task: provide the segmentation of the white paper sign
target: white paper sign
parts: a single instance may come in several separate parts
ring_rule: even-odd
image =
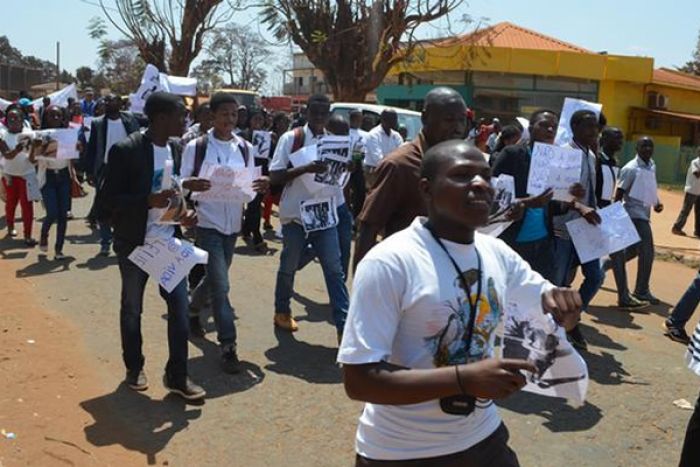
[[[270,155],[271,143],[271,133],[268,131],[263,131],[255,130],[253,133],[253,145],[256,150],[256,157],[260,158],[269,159]]]
[[[572,197],[568,192],[572,185],[581,181],[582,151],[578,149],[545,144],[536,142],[533,148],[527,188],[528,194],[535,196],[550,188],[554,189],[553,199],[563,201],[571,201]]]
[[[192,198],[198,201],[226,202],[245,203],[249,202],[255,198],[256,194],[252,187],[253,181],[261,178],[261,167],[247,168],[244,167],[236,168],[205,162],[200,172],[200,177],[211,181],[211,187],[208,191],[194,193]]]
[[[347,167],[351,157],[350,144],[350,138],[346,136],[324,136],[318,144],[317,155],[320,160],[326,164],[327,170],[323,173],[315,174],[314,181],[321,184],[331,186],[343,187],[349,179],[350,174]]]
[[[586,363],[567,340],[564,328],[556,324],[550,314],[543,314],[541,310],[521,310],[516,303],[509,303],[506,308],[502,354],[503,358],[524,359],[534,364],[537,369],[536,373],[526,373],[527,382],[524,391],[552,397],[565,398],[578,407],[584,402],[589,381]]]
[[[179,95],[188,96],[196,96],[197,78],[178,77],[159,72],[158,68],[151,64],[147,64],[139,87],[135,93],[130,94],[129,98],[131,105],[130,110],[133,112],[142,112],[148,96],[154,92],[160,91],[164,91]]]
[[[622,204],[617,202],[598,211],[602,221],[600,225],[596,226],[589,224],[585,219],[580,218],[567,222],[566,225],[580,260],[583,264],[621,250],[639,242],[640,238],[631,219]]]
[[[559,122],[557,133],[555,140],[555,145],[562,146],[569,144],[573,139],[573,134],[570,125],[570,120],[574,113],[580,110],[592,110],[598,118],[602,110],[602,104],[590,102],[584,100],[572,98],[565,98]]]
[[[338,224],[337,212],[334,198],[327,198],[323,199],[304,201],[300,203],[300,216],[304,230],[308,233],[316,231],[325,230],[334,227]]]
[[[56,156],[57,159],[79,159],[79,153],[77,147],[79,128],[67,128],[65,129],[50,129],[38,131],[35,132],[35,136],[50,141],[54,141],[57,143]]]
[[[135,248],[129,256],[130,260],[144,271],[151,277],[158,280],[160,286],[169,293],[185,278],[196,264],[206,264],[208,260],[208,253],[196,247],[190,243],[176,238],[164,239],[155,238],[144,245]]]
[[[51,105],[56,105],[64,108],[68,106],[68,99],[72,97],[76,101],[78,100],[77,87],[74,83],[70,85],[65,87],[48,95],[51,101]],[[43,106],[43,97],[33,100],[32,104],[36,111]]]
[[[636,169],[635,178],[629,193],[629,196],[640,201],[646,206],[655,206],[658,202],[657,188],[656,175],[655,171],[642,169]]]
[[[295,167],[303,166],[311,163],[317,160],[317,145],[310,145],[302,148],[289,156],[290,163]],[[327,186],[315,181],[315,174],[311,174],[307,173],[298,177],[302,182],[307,190],[311,193],[315,193],[325,188]]]

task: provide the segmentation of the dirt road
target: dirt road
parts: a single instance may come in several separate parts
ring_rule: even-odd
[[[254,255],[244,247],[238,249],[231,272],[232,301],[237,310],[240,356],[247,371],[235,377],[219,373],[214,332],[191,344],[191,372],[210,394],[204,405],[188,405],[166,394],[159,382],[167,355],[165,309],[154,284],[148,286],[143,324],[147,372],[152,389],[141,395],[124,388],[118,326],[119,277],[115,259],[95,258],[97,237],[78,219],[69,224],[68,262],[61,264],[8,240],[0,240],[0,337],[0,372],[3,384],[0,399],[0,428],[17,434],[16,440],[0,438],[1,466],[42,465],[348,466],[352,464],[354,432],[361,405],[348,400],[342,389],[340,371],[334,364],[336,345],[320,267],[312,264],[298,276],[294,311],[302,327],[294,336],[275,333],[272,326],[274,280],[280,245],[275,242],[269,256]],[[586,405],[575,410],[559,400],[520,394],[499,404],[523,466],[675,466],[689,412],[674,407],[671,401],[682,398],[694,403],[700,381],[684,368],[684,348],[661,335],[661,321],[696,272],[682,265],[656,262],[652,278],[653,290],[664,302],[634,315],[611,307],[615,298],[611,273],[583,325],[591,346],[585,357],[592,375]],[[672,207],[681,194],[663,193],[667,216],[676,217]],[[683,239],[683,248],[697,248],[697,240]],[[87,211],[84,201],[76,206],[77,215]],[[665,239],[659,229],[657,241]],[[630,282],[635,268],[630,266]]]

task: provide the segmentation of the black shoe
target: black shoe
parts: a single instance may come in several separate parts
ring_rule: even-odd
[[[125,381],[129,388],[135,391],[144,391],[148,389],[148,383],[147,378],[143,370],[137,371],[127,371]]]
[[[222,370],[226,373],[231,374],[235,374],[241,371],[239,359],[238,359],[235,345],[230,345],[222,348],[221,359],[221,364]]]
[[[190,336],[194,338],[205,338],[206,332],[201,325],[201,323],[198,315],[196,316],[190,316]]]
[[[581,331],[578,325],[571,330],[566,333],[571,343],[576,349],[583,350],[587,350],[587,343]]]
[[[641,301],[632,296],[628,296],[626,300],[618,302],[618,308],[628,309],[632,310],[633,309],[640,309],[649,306],[649,302]]]
[[[187,400],[198,400],[204,398],[206,394],[205,390],[191,381],[189,377],[184,378],[181,382],[177,383],[170,381],[167,376],[164,376],[163,381],[165,388],[170,392],[178,395]]]
[[[652,292],[648,292],[644,294],[633,293],[633,297],[638,300],[647,302],[651,304],[652,305],[659,305],[661,301],[650,293]]]
[[[264,230],[268,231],[273,230],[274,230],[274,227],[269,223],[265,223],[263,226]]]
[[[668,337],[672,340],[680,343],[686,345],[690,344],[690,338],[687,334],[684,328],[676,326],[667,320],[663,323],[663,327],[665,330],[664,335]]]

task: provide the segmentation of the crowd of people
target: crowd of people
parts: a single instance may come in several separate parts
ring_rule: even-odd
[[[569,122],[574,137],[569,146],[580,154],[581,177],[568,189],[572,202],[554,201],[552,189],[532,196],[527,189],[534,144],[554,144],[559,114],[546,108],[535,111],[527,123],[475,120],[461,95],[451,88],[437,87],[425,95],[421,131],[413,141],[403,141],[395,111],[384,111],[377,122],[358,109],[346,116],[331,113],[328,96],[312,95],[300,117],[240,106],[233,95],[221,91],[189,112],[180,96],[156,91],[146,99],[143,115],[130,113],[124,100],[111,94],[96,99],[92,92],[62,108],[45,99],[38,110],[22,99],[5,109],[0,136],[7,234],[14,238],[16,205],[21,206],[24,244],[47,252],[51,227],[56,223],[55,260],[62,260],[72,196],[79,196],[81,182],[95,187],[95,197],[87,221],[100,235],[100,255],[117,254],[121,281],[120,330],[127,385],[138,392],[148,389],[140,330],[144,291],[150,276],[129,257],[137,248],[184,237],[209,254],[207,264],[193,267],[188,276],[169,291],[159,288],[167,307],[169,356],[163,381],[168,390],[190,400],[205,398],[205,390],[188,377],[188,338],[204,335],[200,314],[207,308],[213,313],[223,372],[240,372],[229,273],[238,237],[258,252],[267,248],[260,229],[272,230],[272,209],[277,204],[282,246],[274,291],[273,325],[290,333],[299,330],[291,308],[296,274],[316,258],[321,266],[333,315],[347,395],[366,403],[357,432],[357,465],[518,466],[517,456],[508,446],[508,433],[492,400],[506,397],[525,386],[524,372],[535,372],[532,362],[493,358],[497,323],[509,302],[548,313],[565,329],[573,346],[585,351],[586,339],[578,324],[580,312],[586,312],[609,270],[613,270],[620,308],[635,309],[659,303],[650,288],[654,251],[650,211],[662,212],[661,202],[648,204],[629,195],[641,171],[655,172],[653,139],[644,136],[636,142],[636,156],[621,168],[618,159],[625,138],[621,130],[608,125],[604,116],[585,109],[575,112]],[[602,261],[580,262],[565,224],[580,217],[594,226],[602,222],[597,210],[621,201],[642,240]],[[331,135],[349,137],[348,183],[315,187],[308,182],[330,170],[327,160],[298,161],[296,155],[311,147],[320,148]],[[203,168],[219,167],[256,173],[250,201],[197,198],[213,187]],[[514,178],[515,194],[508,211],[509,227],[497,239],[477,231],[488,223],[494,196],[490,178],[504,174]],[[34,130],[64,128],[78,124],[80,159],[57,159],[49,142],[33,137]],[[691,342],[684,328],[700,298],[700,274],[665,324],[668,337],[679,342]],[[699,205],[700,158],[689,168],[686,202],[673,231],[681,236],[690,209]],[[159,221],[178,195],[188,206],[176,225]],[[33,203],[42,200],[46,212],[38,242],[32,237]],[[626,263],[636,256],[639,262],[634,290],[627,286]],[[697,459],[695,443],[686,442],[686,459]],[[579,266],[584,279],[577,291],[571,288]]]

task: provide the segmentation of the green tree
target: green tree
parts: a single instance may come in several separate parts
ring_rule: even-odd
[[[692,60],[686,62],[686,64],[681,67],[678,67],[679,70],[688,73],[700,76],[700,33],[696,45],[695,50],[692,55]]]
[[[418,45],[415,35],[420,26],[446,17],[466,2],[459,0],[267,0],[262,6],[262,21],[278,40],[291,40],[302,50],[314,66],[323,72],[326,81],[337,100],[364,101],[366,95],[380,85],[390,69],[412,55]]]
[[[75,73],[78,83],[81,88],[85,88],[93,86],[94,71],[89,67],[84,66],[77,68]]]

